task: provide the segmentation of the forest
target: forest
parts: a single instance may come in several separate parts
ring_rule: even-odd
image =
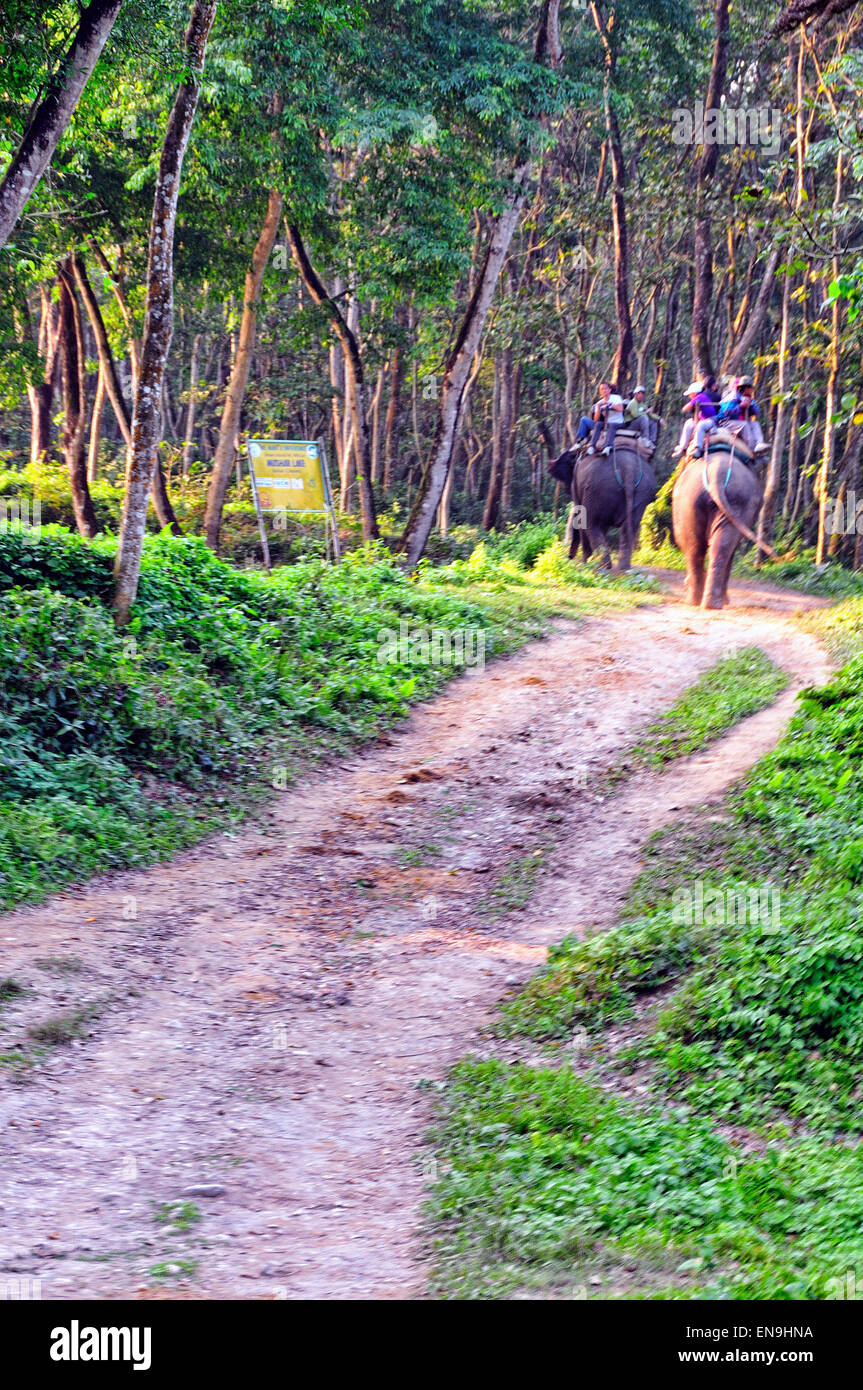
[[[9,1151],[0,1183],[0,1298],[60,1300],[540,1299],[663,1304],[746,1302],[856,1300],[863,1285],[863,1159],[860,1147],[863,908],[863,9],[847,0],[208,0],[0,0],[0,1088]],[[664,1323],[669,1365],[685,1342],[681,1317]]]
[[[382,535],[414,565],[430,542],[466,522],[490,531],[551,508],[556,486],[545,465],[574,441],[578,420],[605,375],[623,392],[643,381],[649,405],[675,429],[687,379],[752,372],[772,441],[759,534],[856,567],[862,558],[855,524],[831,525],[846,496],[862,496],[858,247],[860,19],[855,7],[831,5],[828,21],[766,4],[705,9],[684,4],[322,6],[267,3],[194,7],[165,4],[88,6],[76,34],[77,6],[7,4],[3,153],[12,157],[17,131],[38,115],[55,152],[38,182],[18,150],[0,200],[3,495],[24,505],[42,493],[43,519],[73,523],[83,536],[120,531],[117,610],[129,607],[144,528],[203,535],[214,550],[250,531],[242,441],[248,436],[325,439],[342,517],[367,541]],[[96,73],[74,100],[65,59],[89,24],[99,38]]]

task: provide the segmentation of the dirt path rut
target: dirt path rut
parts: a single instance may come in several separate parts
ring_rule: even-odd
[[[722,614],[703,614],[674,602],[560,627],[552,637],[455,684],[417,712],[390,742],[284,793],[262,829],[209,842],[169,864],[96,882],[0,920],[1,971],[29,988],[3,1011],[0,1051],[14,1050],[32,1024],[89,1007],[80,1038],[51,1048],[36,1070],[0,1081],[0,1280],[40,1279],[42,1297],[421,1298],[427,1274],[418,1234],[424,1182],[422,1137],[430,1115],[426,1082],[441,1079],[491,1016],[503,992],[536,969],[552,940],[612,921],[649,833],[722,790],[776,741],[793,708],[796,689],[827,677],[824,654],[788,617],[814,601],[749,585]],[[605,801],[593,795],[591,772],[609,765],[637,732],[725,651],[758,644],[792,675],[792,689],[708,750],[659,774],[638,776]],[[490,916],[487,904],[516,894],[533,858],[546,866],[526,907]],[[192,1201],[202,1215],[186,1229],[158,1220],[160,1207],[178,1199]]]

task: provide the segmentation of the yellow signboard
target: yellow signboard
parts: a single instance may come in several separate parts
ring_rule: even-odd
[[[265,512],[290,511],[329,515],[332,506],[319,443],[311,441],[248,440],[248,453],[253,487],[259,509]]]

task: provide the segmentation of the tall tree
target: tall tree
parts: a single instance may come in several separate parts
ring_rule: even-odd
[[[717,140],[695,146],[693,230],[694,272],[695,277],[692,312],[692,362],[694,375],[702,377],[713,372],[710,332],[713,285],[713,253],[711,219],[711,200],[720,147]],[[730,0],[714,0],[714,41],[711,66],[705,101],[705,110],[718,110],[725,85],[730,34],[729,19]]]
[[[242,409],[254,349],[258,308],[264,274],[278,231],[284,200],[283,193],[271,188],[268,197],[266,213],[245,279],[242,317],[238,341],[224,402],[217,446],[213,461],[204,521],[206,540],[213,549],[218,549],[220,528],[224,501],[230,479]]]
[[[127,622],[137,593],[149,495],[160,439],[160,414],[165,367],[173,331],[173,240],[183,163],[198,102],[208,39],[216,15],[217,0],[194,0],[184,40],[187,72],[177,91],[162,148],[155,190],[149,245],[145,328],[132,425],[132,440],[128,459],[120,538],[115,565],[114,615],[119,625]]]
[[[32,113],[29,123],[0,185],[0,248],[4,245],[49,163],[59,140],[67,126],[116,20],[122,0],[91,0],[81,15],[76,34],[56,73],[49,81],[43,97]]]

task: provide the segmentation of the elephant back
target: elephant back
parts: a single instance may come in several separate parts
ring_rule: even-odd
[[[623,429],[618,429],[614,446],[618,452],[625,448],[629,449],[641,458],[648,460],[652,458],[657,446],[638,431]]]
[[[708,454],[724,452],[742,459],[749,463],[755,462],[755,456],[753,451],[740,434],[726,429],[716,429],[708,438]]]

